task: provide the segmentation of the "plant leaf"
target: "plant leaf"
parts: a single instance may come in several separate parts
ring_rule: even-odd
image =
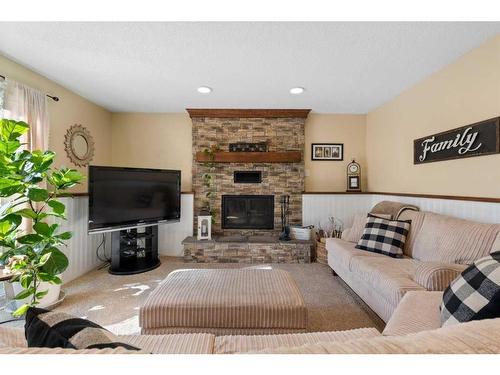
[[[65,210],[65,205],[62,203],[56,200],[49,200],[48,203],[49,206],[53,209],[54,213],[61,215],[64,214]]]
[[[24,186],[20,181],[9,178],[0,178],[0,196],[3,197],[8,197],[17,193],[21,192],[24,188]]]
[[[37,234],[29,234],[18,238],[17,241],[22,244],[35,244],[43,240],[43,237]]]
[[[39,216],[36,213],[36,212],[29,208],[25,208],[14,212],[16,214],[18,214],[22,216],[23,217],[31,219],[35,219]]]
[[[51,229],[47,223],[41,222],[37,222],[37,223],[33,225],[33,230],[34,228],[35,232],[43,236],[47,237],[51,235],[52,233]]]
[[[22,300],[29,297],[33,295],[35,291],[35,289],[34,287],[30,287],[25,289],[19,293],[13,298],[16,300]]]
[[[72,238],[72,233],[70,232],[64,232],[58,235],[56,235],[56,237],[62,240],[68,240]]]
[[[47,295],[49,291],[48,290],[44,290],[44,291],[37,292],[35,295],[36,299],[40,299],[46,295]]]
[[[51,252],[47,252],[41,256],[39,261],[38,262],[39,265],[42,266],[47,263],[47,262],[50,258],[52,254]]]
[[[51,253],[51,255],[47,262],[41,267],[42,271],[49,274],[56,275],[60,274],[65,271],[68,266],[68,259],[65,254],[58,249],[54,247],[50,247],[45,249],[41,252],[41,256],[47,253]]]
[[[39,202],[47,200],[49,195],[48,191],[45,189],[40,188],[36,187],[29,187],[27,191],[27,195],[30,200],[37,202]]]
[[[19,317],[25,315],[30,306],[31,305],[25,304],[24,304],[12,313],[13,316],[15,317]]]

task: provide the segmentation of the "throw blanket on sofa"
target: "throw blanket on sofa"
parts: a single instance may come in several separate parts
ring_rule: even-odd
[[[370,213],[375,215],[377,214],[390,215],[393,220],[396,220],[402,212],[406,210],[410,210],[419,211],[419,208],[416,206],[404,203],[397,202],[391,201],[382,201],[375,205],[372,209]]]

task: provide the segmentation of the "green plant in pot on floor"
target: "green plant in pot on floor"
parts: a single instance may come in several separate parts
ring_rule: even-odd
[[[74,186],[84,177],[76,170],[64,168],[60,169],[52,168],[55,153],[51,151],[31,151],[23,150],[20,138],[30,129],[28,124],[2,118],[0,122],[0,197],[2,201],[0,208],[0,261],[10,268],[14,276],[12,282],[20,284],[21,291],[15,295],[15,300],[24,302],[12,315],[22,317],[30,306],[36,306],[49,292],[52,285],[56,285],[58,291],[61,283],[60,274],[68,267],[68,258],[60,249],[71,236],[71,232],[61,232],[57,219],[65,219],[65,205],[56,199],[60,193]]]

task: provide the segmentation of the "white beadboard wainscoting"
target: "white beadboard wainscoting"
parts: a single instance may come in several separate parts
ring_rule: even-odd
[[[61,231],[70,231],[74,234],[68,242],[68,246],[62,249],[69,258],[69,266],[62,276],[65,283],[66,283],[96,268],[101,264],[96,255],[96,250],[102,240],[102,234],[97,234],[89,235],[87,231],[88,219],[88,196],[76,196],[71,198],[61,198],[61,200],[66,206],[66,211],[67,221],[61,222]],[[184,238],[193,234],[193,194],[181,194],[181,220],[177,223],[159,225],[159,255],[182,256],[183,252],[181,242]],[[106,254],[109,254],[111,247],[111,236],[108,232],[106,235]]]
[[[303,225],[315,225],[316,228],[320,224],[324,229],[328,222],[328,217],[332,216],[343,221],[346,228],[350,227],[355,214],[368,212],[376,203],[386,200],[402,202],[418,206],[423,211],[430,211],[442,214],[485,223],[500,223],[500,203],[431,198],[375,194],[368,193],[366,194],[303,194]]]
[[[328,218],[332,216],[341,220],[346,228],[351,226],[354,215],[358,213],[366,213],[371,206],[372,198],[371,194],[303,194],[302,199],[302,222],[304,226],[313,224],[316,228],[321,227],[326,230],[329,223]]]
[[[164,224],[159,226],[159,241],[158,246],[160,255],[169,256],[183,256],[183,247],[180,243],[188,236],[193,236],[194,204],[194,195],[191,193],[186,193],[181,195],[181,219],[179,223]]]
[[[68,246],[60,248],[65,252],[69,260],[69,265],[63,276],[63,281],[66,283],[94,269],[101,263],[96,256],[96,250],[102,239],[102,235],[88,235],[87,229],[88,225],[88,196],[77,196],[69,198],[60,198],[61,202],[66,205],[66,221],[61,221],[61,231],[70,231],[74,234],[68,242]],[[110,233],[106,234],[108,245],[111,237]]]

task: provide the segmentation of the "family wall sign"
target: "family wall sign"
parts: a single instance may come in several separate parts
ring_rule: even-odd
[[[418,164],[485,155],[500,153],[500,117],[491,119],[487,120],[414,140],[414,164]]]

